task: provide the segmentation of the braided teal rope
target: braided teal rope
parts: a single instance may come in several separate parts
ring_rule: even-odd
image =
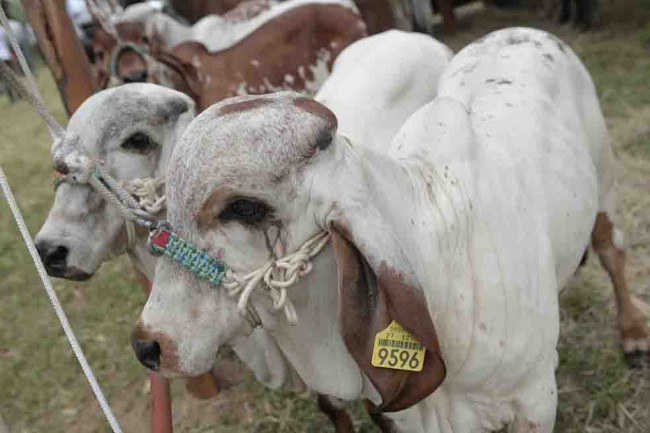
[[[150,243],[150,247],[153,253],[160,255],[165,255],[202,279],[210,282],[211,286],[216,287],[220,285],[227,272],[227,266],[207,253],[200,250],[186,240],[174,233],[166,230],[163,230],[153,234]]]
[[[61,174],[57,172],[58,173],[55,173],[53,181],[54,187],[54,191],[57,191],[61,184],[63,184],[65,181],[65,175]]]

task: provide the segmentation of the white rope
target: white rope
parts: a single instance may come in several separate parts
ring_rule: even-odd
[[[86,359],[53,288],[46,271],[36,249],[27,227],[6,179],[4,172],[0,166],[0,185],[31,256],[37,269],[43,285],[73,351],[95,395],[104,414],[114,433],[121,433],[122,431]]]
[[[129,181],[124,184],[125,190],[138,199],[139,207],[152,214],[157,214],[163,210],[165,206],[166,196],[158,193],[165,184],[165,178],[138,178]]]
[[[34,77],[29,67],[26,59],[19,45],[17,38],[10,25],[2,5],[0,3],[0,22],[5,29],[7,37],[18,60],[21,68],[27,80],[29,93],[31,94],[30,99],[40,116],[46,121],[51,135],[53,139],[57,139],[63,135],[64,130],[49,112],[40,94]],[[17,85],[22,84],[19,78],[12,84]]]
[[[160,178],[156,179],[152,178],[137,178],[124,183],[124,189],[132,195],[136,197],[140,208],[153,215],[160,213],[165,208],[166,196],[159,194],[159,190],[165,185],[165,178]],[[137,242],[136,229],[134,222],[132,220],[125,218],[126,231],[127,235],[127,251],[133,251]]]
[[[295,252],[276,260],[272,260],[260,268],[240,278],[229,269],[224,280],[223,286],[233,298],[239,296],[238,303],[238,309],[241,315],[245,317],[250,310],[248,305],[251,294],[256,288],[261,287],[272,300],[274,311],[283,310],[287,321],[294,326],[299,321],[295,308],[287,296],[287,289],[298,282],[299,278],[311,273],[313,266],[310,260],[320,252],[331,238],[328,232],[322,231],[308,240]]]
[[[121,12],[121,8],[117,9],[114,4],[107,2],[101,2],[97,0],[86,0],[87,7],[91,13],[106,33],[113,37],[118,44],[122,42],[113,19],[112,18],[113,14]]]

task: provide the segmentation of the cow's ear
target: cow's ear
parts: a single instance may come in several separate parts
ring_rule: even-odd
[[[181,87],[176,89],[190,95],[194,98],[195,102],[199,102],[203,87],[202,76],[192,62],[194,58],[204,55],[207,51],[203,45],[197,42],[186,42],[176,47],[170,52],[159,47],[159,43],[151,43],[151,56],[157,61],[174,71],[182,81]],[[181,84],[177,82],[176,85]]]
[[[369,230],[368,218],[374,219],[372,209],[364,209],[363,212],[352,212],[365,217],[356,220],[336,210],[328,222],[338,271],[339,321],[342,337],[349,352],[376,388],[382,399],[378,409],[384,412],[398,411],[412,406],[432,393],[443,381],[446,371],[435,329],[428,310],[424,294],[407,259],[388,228],[374,226]],[[376,367],[372,365],[373,349],[377,333],[387,328],[393,321],[397,322],[426,348],[423,369],[417,372]]]

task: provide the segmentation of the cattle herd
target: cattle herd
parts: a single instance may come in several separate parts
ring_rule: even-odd
[[[478,432],[483,431],[552,432],[556,413],[559,318],[558,294],[579,266],[590,244],[610,275],[616,295],[622,351],[633,366],[649,355],[650,346],[643,318],[631,300],[624,274],[623,235],[615,224],[616,195],[613,157],[605,124],[590,75],[572,49],[550,33],[527,28],[508,28],[492,32],[455,53],[431,36],[404,30],[428,29],[432,12],[430,2],[380,2],[341,0],[246,1],[176,3],[185,20],[147,2],[119,9],[114,2],[88,2],[99,25],[87,43],[92,93],[74,111],[66,129],[87,159],[97,161],[137,199],[142,208],[164,222],[149,230],[125,219],[119,210],[85,183],[60,181],[50,213],[36,237],[36,246],[50,276],[86,281],[110,258],[127,253],[136,269],[152,283],[148,299],[136,322],[131,344],[140,363],[167,376],[219,381],[224,345],[268,388],[312,392],[338,432],[355,431],[345,401],[363,400],[374,422],[384,432]],[[65,174],[67,167],[58,161],[54,167]]]

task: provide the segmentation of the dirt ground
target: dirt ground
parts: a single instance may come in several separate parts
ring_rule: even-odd
[[[554,24],[535,12],[489,10],[462,19],[457,35],[441,38],[455,50],[492,30],[517,24],[547,29],[566,41],[583,60],[593,76],[607,120],[619,166],[620,221],[627,234],[628,256],[627,273],[632,291],[642,301],[650,305],[650,0],[604,0],[600,23],[594,31],[582,33]],[[50,308],[5,202],[0,203],[0,413],[12,432],[105,432],[109,430]],[[561,295],[562,317],[558,376],[559,400],[556,432],[615,432],[650,433],[650,369],[630,370],[621,358],[615,326],[615,310],[610,282],[593,254]],[[133,356],[128,340],[132,324],[145,299],[141,289],[137,286],[127,261],[123,258],[103,266],[98,274],[88,283],[55,281],[55,286],[93,368],[126,433],[148,431],[148,390],[145,372]],[[309,398],[266,390],[243,371],[240,383],[210,402],[193,400],[180,381],[173,384],[175,432],[282,432],[332,432],[328,422]],[[53,198],[48,132],[26,103],[11,105],[5,96],[0,96],[0,160],[33,234],[42,224]],[[65,118],[53,83],[46,69],[39,70],[39,83],[47,101],[61,120]],[[357,404],[353,407],[359,432],[377,432]]]

